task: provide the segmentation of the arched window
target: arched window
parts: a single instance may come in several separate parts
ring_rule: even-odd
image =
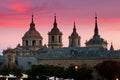
[[[54,42],[54,36],[52,36],[52,42]]]
[[[27,47],[28,45],[28,40],[25,41],[26,45]]]
[[[59,36],[59,44],[61,41],[61,36]]]
[[[39,44],[40,46],[42,42],[42,41],[40,39]]]
[[[32,46],[35,46],[36,45],[36,41],[34,39],[32,42]]]
[[[78,45],[80,45],[80,40],[78,38]]]

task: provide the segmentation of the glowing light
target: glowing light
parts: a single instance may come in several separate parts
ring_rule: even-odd
[[[19,79],[22,80],[23,80],[23,78]]]
[[[75,69],[77,70],[79,68],[76,64]]]
[[[119,80],[119,78],[116,78],[116,80]]]
[[[8,77],[6,77],[6,80],[8,80]]]

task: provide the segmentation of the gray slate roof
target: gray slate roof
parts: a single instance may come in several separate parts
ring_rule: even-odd
[[[69,47],[59,48],[52,50],[49,52],[44,54],[34,55],[36,57],[40,59],[47,59],[50,58],[48,59],[52,58],[50,59],[55,58],[100,58],[115,57],[120,57],[120,51],[112,51],[112,52],[102,47],[98,46],[94,47]]]

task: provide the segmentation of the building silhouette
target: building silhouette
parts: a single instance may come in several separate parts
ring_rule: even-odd
[[[107,41],[100,37],[99,32],[97,21],[97,16],[95,16],[95,26],[93,38],[92,38],[88,41],[85,42],[86,46],[84,47],[81,46],[81,38],[77,32],[75,21],[74,24],[73,31],[69,37],[69,46],[67,47],[63,47],[62,40],[62,33],[57,26],[56,15],[54,16],[54,20],[53,27],[49,33],[48,31],[48,48],[47,45],[43,46],[42,44],[43,40],[44,37],[41,36],[39,32],[35,29],[35,24],[33,20],[33,14],[32,16],[32,22],[31,22],[29,30],[26,32],[22,39],[22,45],[18,44],[17,47],[12,49],[10,48],[3,50],[3,54],[6,58],[6,65],[9,67],[15,66],[16,65],[24,69],[27,69],[31,67],[31,65],[36,64],[34,65],[38,64],[45,65],[45,64],[59,66],[67,67],[71,65],[77,65],[81,66],[81,65],[85,64],[90,67],[94,67],[95,65],[104,61],[109,60],[120,61],[120,50],[114,50],[113,44],[112,43],[109,51],[107,48]]]

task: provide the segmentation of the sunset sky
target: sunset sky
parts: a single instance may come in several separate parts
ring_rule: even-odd
[[[98,20],[99,34],[100,32],[101,37],[108,41],[108,50],[112,41],[113,44],[115,49],[120,49],[120,0],[0,0],[0,51],[1,53],[3,49],[5,49],[9,47],[14,48],[16,47],[18,43],[22,44],[22,38],[25,33],[29,28],[29,26],[31,22],[31,18],[32,12],[34,15],[34,23],[35,21],[37,31],[39,31],[43,38],[43,44],[47,44],[48,42],[48,37],[47,33],[50,31],[53,26],[54,15],[56,12],[58,27],[63,34],[63,43],[64,47],[68,46],[68,37],[72,32],[74,20],[76,23],[76,25],[77,31],[81,37],[81,45],[84,46],[87,39],[88,41],[93,35],[94,26],[94,22],[95,12],[97,12]]]

